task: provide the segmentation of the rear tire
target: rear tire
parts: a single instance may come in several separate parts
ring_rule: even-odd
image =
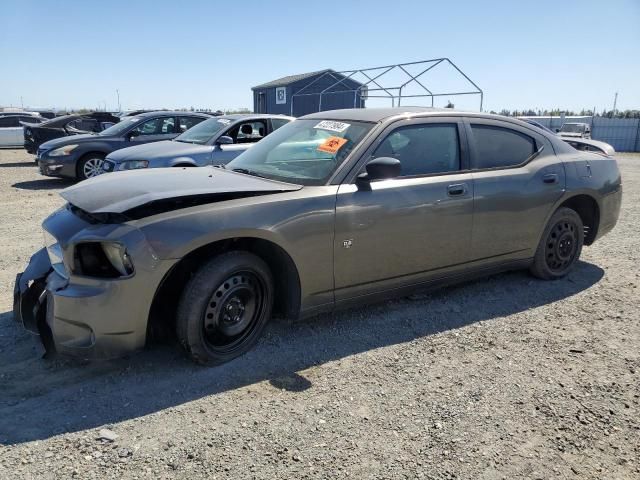
[[[274,283],[270,270],[264,261],[251,253],[239,251],[232,251],[215,257],[204,264],[187,283],[180,300],[177,313],[176,330],[178,340],[196,363],[218,365],[229,361],[245,353],[255,345],[271,315],[274,295]]]
[[[564,277],[574,266],[580,256],[584,241],[584,227],[581,217],[572,209],[563,207],[557,210],[550,219],[544,231],[535,255],[533,264],[530,269],[532,275],[545,280],[553,280]]]
[[[77,177],[79,180],[83,180],[97,176],[103,173],[102,166],[104,159],[104,155],[99,153],[91,153],[83,157],[78,164],[77,171]]]

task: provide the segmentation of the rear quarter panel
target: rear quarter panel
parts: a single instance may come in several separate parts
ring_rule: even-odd
[[[567,173],[567,198],[582,194],[589,195],[595,199],[599,208],[599,222],[597,238],[602,236],[614,227],[619,216],[622,191],[622,181],[616,158],[608,157],[599,154],[575,151],[575,153],[564,153],[560,156],[564,163]]]

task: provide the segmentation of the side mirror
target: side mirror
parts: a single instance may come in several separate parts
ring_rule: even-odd
[[[371,190],[370,182],[376,180],[390,179],[398,177],[401,173],[401,162],[397,159],[390,157],[380,157],[370,160],[366,165],[366,173],[362,173],[357,177],[356,184],[360,190]]]
[[[216,142],[217,145],[224,145],[233,144],[233,140],[232,137],[224,135],[224,136],[219,137]]]
[[[127,138],[128,140],[132,140],[135,136],[136,137],[140,135],[140,132],[136,130],[133,130],[127,133]]]

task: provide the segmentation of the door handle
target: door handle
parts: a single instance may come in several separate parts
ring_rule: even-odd
[[[454,184],[450,185],[447,187],[447,191],[449,196],[459,196],[464,195],[467,191],[467,185],[463,183],[464,184]]]
[[[546,184],[554,184],[558,183],[560,177],[556,174],[547,174],[543,176],[543,182]]]

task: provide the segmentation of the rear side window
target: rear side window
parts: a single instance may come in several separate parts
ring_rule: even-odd
[[[272,127],[273,131],[274,131],[281,127],[290,122],[290,119],[285,119],[273,118],[271,119]]]
[[[19,119],[17,116],[6,116],[8,117],[4,117],[0,118],[0,128],[14,127],[18,127],[20,126]]]
[[[474,167],[477,169],[498,168],[505,168],[519,165],[525,162],[535,153],[536,149],[535,141],[530,137],[513,130],[505,128],[483,125],[472,124],[471,126],[475,147],[475,163]]]
[[[411,126],[402,127],[389,134],[378,147],[372,157],[392,157],[401,161],[401,176],[409,176],[426,175],[451,172],[460,170],[460,154],[457,124],[420,124]]]
[[[179,132],[182,133],[201,122],[205,119],[204,118],[198,117],[179,117]]]
[[[22,116],[24,117],[19,117],[19,120],[26,123],[41,123],[42,119],[32,116]]]

